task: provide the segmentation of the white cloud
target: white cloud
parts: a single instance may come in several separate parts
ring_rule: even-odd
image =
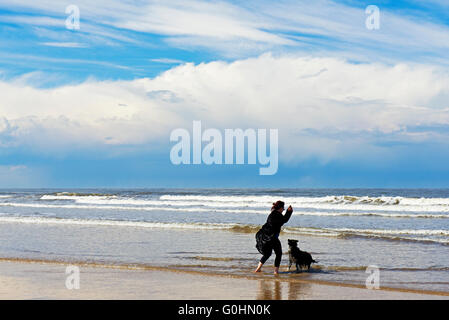
[[[154,146],[167,143],[170,131],[179,127],[190,129],[193,120],[201,120],[205,128],[279,128],[281,155],[285,159],[300,160],[311,156],[326,160],[346,156],[352,153],[376,153],[386,149],[378,144],[392,142],[413,143],[418,142],[447,143],[447,134],[433,129],[449,125],[449,74],[434,67],[422,65],[353,64],[336,58],[313,58],[293,56],[275,56],[265,54],[259,57],[229,63],[218,61],[196,65],[189,63],[175,67],[153,79],[144,78],[131,81],[90,81],[80,84],[47,89],[33,88],[23,81],[0,82],[0,139],[3,145],[24,145],[35,149],[59,152],[68,148],[128,144]],[[418,132],[414,129],[421,127],[426,129]]]

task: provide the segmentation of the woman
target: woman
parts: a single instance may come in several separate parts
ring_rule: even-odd
[[[263,265],[271,255],[273,249],[275,252],[275,260],[274,267],[275,265],[274,274],[278,274],[282,255],[282,249],[281,244],[278,238],[282,225],[289,221],[293,211],[290,205],[285,215],[281,214],[284,210],[284,202],[278,201],[273,204],[271,215],[268,216],[267,221],[257,233],[256,236],[256,247],[261,254],[263,255],[255,271],[256,272],[260,272]]]

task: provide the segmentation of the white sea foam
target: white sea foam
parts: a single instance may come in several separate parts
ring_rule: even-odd
[[[337,210],[369,211],[384,212],[445,212],[449,212],[449,206],[443,205],[410,205],[406,206],[392,205],[381,205],[359,204],[353,204],[355,203],[347,204],[317,203],[312,205],[301,203],[292,204],[293,208],[294,207],[305,209]]]
[[[384,196],[376,197],[343,195],[339,196],[309,197],[286,197],[269,195],[259,196],[218,196],[196,195],[163,195],[159,198],[162,200],[177,200],[175,201],[185,200],[223,202],[252,203],[272,203],[274,199],[281,198],[285,203],[308,204],[314,203],[335,204],[361,204],[384,205],[406,205],[425,206],[438,205],[449,206],[449,198],[414,198],[392,197]]]
[[[386,197],[366,197],[344,196],[327,196],[325,197],[283,197],[282,199],[286,204],[298,209],[346,210],[363,211],[384,211],[407,212],[449,212],[449,198],[418,198]],[[249,207],[269,207],[273,200],[273,196],[223,196],[169,195],[164,195],[159,198],[162,200],[169,200],[178,202],[187,201],[196,201],[205,205],[212,206],[216,203],[220,205],[224,204]]]
[[[226,224],[204,223],[162,223],[156,222],[134,221],[112,220],[86,219],[77,219],[34,217],[0,217],[0,223],[16,223],[39,224],[48,224],[71,225],[100,226],[132,227],[147,228],[185,229],[206,229],[210,230],[225,229],[230,229],[237,225],[235,224]]]
[[[205,201],[224,202],[250,203],[253,202],[260,203],[269,204],[273,203],[274,199],[279,197],[271,195],[257,196],[218,196],[196,195],[162,195],[159,200],[173,200],[177,201],[182,200]],[[282,197],[283,200],[293,202],[291,201],[300,202],[322,202],[325,198],[331,200],[332,197],[316,197],[318,198],[310,197]]]
[[[348,233],[348,232],[360,234],[368,234],[391,235],[421,235],[444,236],[449,236],[449,230],[445,230],[441,229],[437,230],[430,230],[424,229],[420,230],[412,229],[413,230],[405,229],[390,229],[386,230],[382,229],[363,229],[341,228],[334,229],[327,229],[329,230]]]
[[[44,195],[39,198],[42,200],[80,200],[87,199],[85,200],[91,199],[89,200],[95,201],[113,198],[115,198],[115,196],[107,196],[87,195],[83,196],[79,195],[69,195],[62,193],[64,194],[50,195]]]
[[[264,214],[268,213],[264,210],[247,210],[243,209],[235,210],[231,209],[203,208],[190,208],[168,207],[133,206],[123,206],[101,205],[93,205],[71,204],[53,204],[31,203],[0,203],[0,206],[22,207],[39,208],[51,208],[74,209],[92,209],[115,210],[126,210],[149,211],[167,211],[190,212],[215,212],[238,213],[245,213]]]

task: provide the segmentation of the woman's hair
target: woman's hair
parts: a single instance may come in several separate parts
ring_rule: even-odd
[[[280,208],[283,208],[285,204],[284,202],[279,200],[280,201],[275,202],[272,207],[271,210],[276,210]]]

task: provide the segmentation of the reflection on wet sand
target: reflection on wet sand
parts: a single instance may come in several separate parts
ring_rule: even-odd
[[[303,299],[307,296],[311,289],[311,288],[310,284],[297,282],[289,282],[288,285],[288,299],[290,300],[294,300]]]
[[[281,300],[282,298],[281,285],[280,281],[274,281],[260,280],[259,282],[259,286],[257,298],[259,300]]]
[[[311,288],[310,284],[298,282],[289,281],[269,280],[259,280],[259,283],[257,297],[258,300],[298,300],[306,298],[310,292]]]

